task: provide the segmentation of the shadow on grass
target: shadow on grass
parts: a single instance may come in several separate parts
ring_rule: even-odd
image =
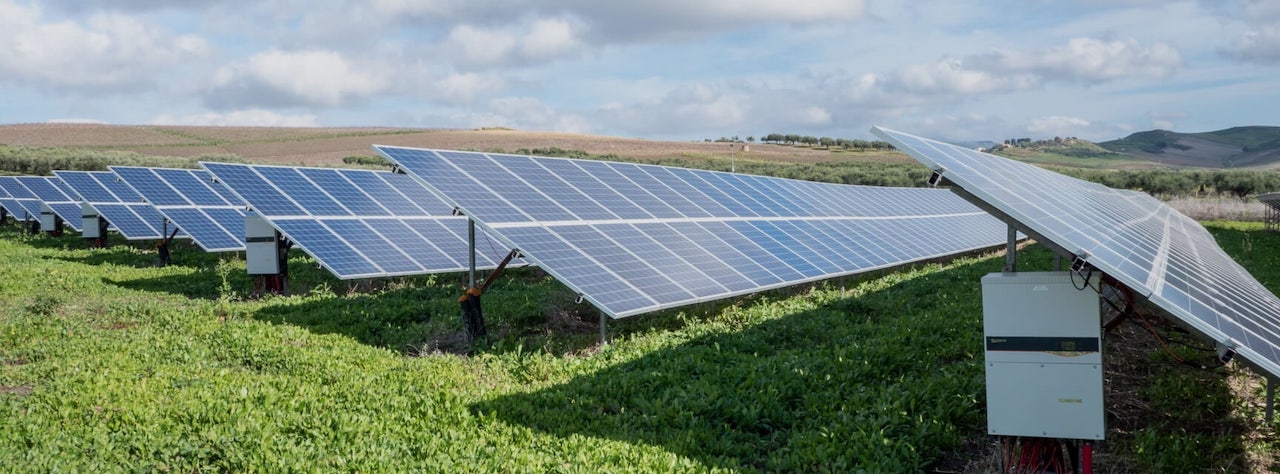
[[[586,436],[657,447],[714,468],[775,471],[894,472],[975,470],[973,460],[992,457],[986,435],[980,277],[1000,269],[1001,261],[988,259],[927,274],[857,297],[840,297],[819,308],[753,324],[740,331],[712,334],[670,344],[637,338],[627,344],[653,344],[660,349],[621,345],[596,355],[603,368],[537,391],[505,395],[471,406],[473,412],[562,437]],[[1248,466],[1243,457],[1250,434],[1237,422],[1230,422],[1232,392],[1225,381],[1183,366],[1158,369],[1175,375],[1127,387],[1142,392],[1143,419],[1174,421],[1136,430],[1131,420],[1116,420],[1118,395],[1108,394],[1108,440],[1098,464],[1120,470],[1169,471],[1199,453],[1198,468]],[[544,381],[535,356],[516,363],[511,375],[530,385]],[[1023,271],[1051,268],[1051,256],[1037,247],[1019,254]],[[785,307],[761,301],[740,305],[743,319],[758,311],[779,311]],[[1114,354],[1138,366],[1152,365],[1142,351]]]
[[[428,339],[432,332],[432,322],[440,318],[458,319],[456,298],[438,294],[430,289],[412,288],[387,289],[374,293],[365,293],[342,296],[308,298],[302,302],[297,298],[281,298],[273,300],[252,315],[254,319],[272,323],[298,326],[318,334],[341,334],[364,344],[396,350],[405,350]],[[441,301],[452,303],[442,306]]]
[[[52,258],[68,262],[97,266],[104,265],[112,265],[137,268],[153,268],[159,266],[158,256],[153,252],[149,253],[142,253],[131,247],[115,246],[103,249],[94,249],[86,256],[57,256]]]
[[[508,395],[472,406],[473,412],[564,437],[587,436],[655,446],[716,468],[794,471],[850,471],[860,467],[875,472],[907,472],[926,468],[953,449],[984,423],[979,277],[998,268],[999,262],[983,261],[921,276],[859,297],[841,297],[821,307],[748,326],[742,331],[706,335],[674,345],[537,392]],[[758,300],[743,306],[744,318],[754,312],[780,311],[783,305]],[[513,375],[529,384],[540,382],[535,363],[527,370],[517,369]],[[595,356],[608,359],[610,351],[645,350],[619,347]]]

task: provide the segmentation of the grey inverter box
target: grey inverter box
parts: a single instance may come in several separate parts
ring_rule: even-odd
[[[264,218],[250,211],[245,217],[246,266],[248,275],[275,275],[281,272],[280,263],[279,244],[276,231]]]
[[[87,239],[94,238],[101,238],[106,236],[100,234],[99,221],[100,217],[94,207],[87,202],[82,202],[82,237]]]
[[[1098,440],[1104,439],[1105,425],[1100,299],[1096,290],[1099,278],[1095,274],[1087,288],[1085,278],[1070,272],[991,273],[982,278],[985,361],[989,434],[996,435]]]

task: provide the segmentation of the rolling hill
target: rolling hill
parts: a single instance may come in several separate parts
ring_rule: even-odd
[[[1154,130],[1135,133],[1121,139],[1098,143],[1102,148],[1138,159],[1147,160],[1168,165],[1213,168],[1230,168],[1253,167],[1273,168],[1280,164],[1280,127],[1266,126],[1244,126],[1211,132],[1193,133],[1181,133],[1164,130]]]
[[[481,129],[333,128],[239,127],[68,124],[0,124],[0,145],[44,147],[68,147],[81,149],[135,152],[143,155],[184,157],[233,154],[251,162],[293,165],[336,165],[349,156],[373,156],[371,144],[463,150],[503,151],[552,147],[567,150],[580,150],[595,155],[610,155],[645,160],[702,158],[710,157],[771,162],[816,163],[851,159],[907,164],[915,162],[897,152],[870,152],[842,153],[821,148],[752,143],[747,150],[724,143],[696,141],[669,141],[566,133],[501,129]]]

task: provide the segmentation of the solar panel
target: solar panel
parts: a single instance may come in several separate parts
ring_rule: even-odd
[[[452,215],[452,207],[446,205],[409,176],[382,171],[209,163],[200,163],[222,184],[291,241],[340,279],[347,279],[462,271],[468,269],[467,218]],[[488,237],[477,233],[477,267],[492,268],[505,256],[506,250],[493,247]]]
[[[1008,218],[1041,240],[1084,259],[1088,264],[1114,278],[1205,336],[1231,349],[1272,376],[1280,378],[1280,301],[1223,251],[1199,223],[1144,193],[1118,190],[1051,172],[1031,165],[882,128],[875,128],[871,131],[919,161],[941,172],[943,177]]]
[[[377,146],[376,150],[408,172],[494,235],[614,318],[882,268],[998,245],[1006,240],[1006,226],[947,191],[853,186],[636,164]]]
[[[3,188],[12,198],[10,202],[15,207],[5,207],[17,218],[30,219],[34,220],[39,219],[41,211],[41,201],[25,186],[17,179],[18,177],[7,176],[5,177],[0,177],[0,188]]]
[[[81,204],[77,195],[66,188],[64,184],[57,177],[33,176],[23,176],[15,178],[25,187],[51,211],[61,219],[65,225],[78,232],[82,232]]]
[[[143,201],[140,195],[118,180],[116,175],[109,171],[54,171],[55,175],[77,194],[126,239],[133,240],[166,238],[165,218],[153,207]],[[185,233],[179,232],[176,237],[185,237]]]
[[[236,198],[224,196],[219,189],[222,185],[214,183],[210,174],[203,170],[111,166],[110,170],[166,218],[189,235],[196,244],[208,252],[245,251],[244,221],[246,205]]]
[[[17,181],[15,177],[0,177],[0,203],[16,220],[39,219],[39,202],[34,195]]]
[[[0,207],[4,210],[6,215],[12,215],[12,209],[20,209],[17,203],[7,191],[2,187],[0,187]]]
[[[1267,229],[1272,230],[1280,230],[1280,192],[1273,192],[1259,195],[1258,198],[1265,206],[1264,222]]]

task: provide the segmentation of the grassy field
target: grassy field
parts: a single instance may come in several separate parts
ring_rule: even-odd
[[[151,247],[122,245],[89,251],[77,237],[23,236],[10,224],[0,228],[0,466],[9,471],[196,471],[659,472],[685,471],[978,472],[990,469],[991,449],[985,433],[979,278],[1003,264],[991,255],[911,268],[858,281],[853,278],[611,322],[611,345],[596,345],[596,313],[536,269],[516,269],[485,295],[492,338],[471,348],[460,346],[456,275],[350,283],[333,280],[302,256],[291,261],[294,296],[250,299],[243,261],[178,248],[173,266],[158,268]],[[1238,368],[1199,370],[1183,366],[1130,327],[1109,339],[1109,441],[1099,448],[1099,472],[1238,472],[1277,469],[1274,434],[1261,428],[1257,378]],[[1227,249],[1272,289],[1280,287],[1279,238],[1252,224],[1216,224],[1212,228]],[[1049,268],[1048,254],[1034,246],[1021,254],[1023,269]],[[1192,361],[1205,355],[1177,346]]]
[[[492,151],[543,148],[581,150],[596,155],[616,155],[641,160],[692,159],[707,157],[786,163],[811,163],[856,160],[899,163],[913,163],[910,159],[898,153],[873,152],[841,153],[837,156],[829,150],[758,143],[749,145],[750,151],[744,151],[741,144],[716,143],[699,141],[666,141],[567,133],[497,129],[453,130],[422,129],[359,128],[210,127],[77,124],[21,124],[0,126],[0,145],[28,148],[65,147],[80,151],[134,153],[149,156],[192,157],[216,155],[234,155],[246,161],[288,165],[338,165],[348,156],[376,156],[370,147],[375,144],[460,150]]]

